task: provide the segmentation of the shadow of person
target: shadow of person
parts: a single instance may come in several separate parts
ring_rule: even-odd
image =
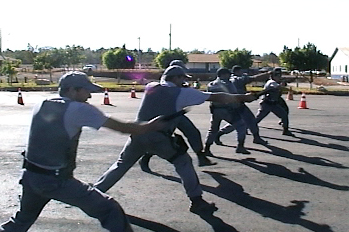
[[[270,144],[262,145],[270,150],[268,150],[260,149],[251,147],[246,149],[250,151],[255,151],[273,155],[302,162],[316,165],[323,166],[332,167],[342,169],[348,169],[348,167],[344,166],[341,164],[322,157],[310,157],[293,153],[285,149],[270,145]],[[229,161],[236,161],[235,159],[223,157],[215,155],[212,158]],[[229,147],[231,147],[228,145],[223,145]]]
[[[349,137],[347,136],[334,135],[326,134],[314,131],[307,130],[305,129],[289,127],[291,128],[289,129],[296,130],[297,133],[306,134],[322,137],[328,138],[341,141],[349,141]]]
[[[204,214],[198,214],[199,216],[209,224],[210,224],[215,232],[238,232],[234,227],[228,224],[227,224],[221,219],[211,214],[206,214],[202,213]]]
[[[325,224],[319,224],[302,218],[300,217],[305,215],[302,210],[308,201],[291,200],[292,205],[288,206],[282,206],[275,203],[254,197],[245,192],[242,186],[224,177],[226,175],[218,172],[206,171],[202,171],[208,174],[219,183],[219,186],[213,187],[201,184],[203,190],[241,206],[245,208],[260,214],[264,217],[270,218],[287,224],[295,224],[316,232],[333,232],[330,226]],[[169,180],[181,183],[180,178],[160,174],[153,172],[152,174],[163,178]],[[213,228],[217,228],[216,222],[220,222],[226,225],[220,224],[221,228],[228,225],[222,221],[212,221],[212,218],[201,217],[206,221],[214,225],[210,224]]]
[[[179,231],[167,226],[160,223],[144,219],[131,215],[127,214],[127,216],[131,224],[136,225],[140,227],[145,228],[152,231],[161,232],[181,232]]]
[[[213,215],[213,213],[195,213],[199,216],[209,224],[210,224],[214,231],[217,232],[237,232],[237,230],[232,226],[226,223],[221,219],[220,218]],[[153,172],[149,173],[151,174],[165,179],[179,183],[181,183],[181,182],[180,178],[172,176],[166,175],[161,174],[153,171]]]
[[[300,161],[307,163],[323,166],[327,166],[332,167],[343,169],[347,169],[348,167],[342,165],[342,164],[331,161],[331,160],[320,157],[310,157],[297,154],[293,154],[293,153],[285,149],[268,144],[264,146],[269,149],[270,149],[270,152],[267,152],[273,155],[290,159]]]
[[[300,136],[292,137],[294,138],[298,138],[298,140],[293,140],[281,138],[276,138],[265,136],[262,137],[264,138],[271,139],[288,142],[306,144],[321,147],[337,150],[342,151],[349,151],[349,147],[338,144],[331,143],[325,144],[327,143],[322,143],[318,141],[312,139],[299,137]],[[264,127],[264,128],[268,129],[279,130],[279,129]],[[347,140],[342,140],[345,141]]]
[[[263,217],[267,217],[284,223],[291,224],[296,224],[313,231],[319,232],[317,231],[329,232],[333,230],[328,225],[324,224],[319,224],[302,218],[300,217],[306,215],[302,211],[305,205],[309,201],[301,201],[293,200],[291,201],[292,205],[288,206],[283,206],[261,199],[251,196],[245,192],[242,186],[224,177],[225,174],[220,173],[216,172],[206,171],[202,171],[212,176],[219,184],[217,187],[203,186],[204,190],[224,199],[228,200],[262,215]]]
[[[264,162],[258,161],[254,158],[245,158],[247,159],[237,160],[236,161],[245,165],[253,168],[261,172],[266,174],[280,177],[299,182],[304,183],[320,186],[326,187],[332,189],[344,191],[349,191],[349,186],[345,186],[333,184],[320,179],[306,171],[302,168],[300,168],[298,173],[293,172],[285,167],[281,165],[273,163]]]

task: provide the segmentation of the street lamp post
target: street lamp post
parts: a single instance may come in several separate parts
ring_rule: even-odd
[[[140,37],[138,37],[139,43],[138,56],[139,69],[141,69],[141,57],[140,44]]]

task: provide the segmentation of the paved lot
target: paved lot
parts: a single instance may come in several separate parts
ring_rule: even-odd
[[[135,231],[174,231],[191,232],[260,231],[264,232],[277,231],[332,231],[341,232],[348,231],[349,197],[349,137],[348,133],[349,97],[321,96],[306,96],[308,109],[297,109],[301,95],[294,95],[294,101],[287,101],[290,108],[290,127],[297,137],[282,137],[278,119],[273,115],[269,115],[260,123],[261,135],[270,142],[269,147],[253,144],[251,135],[247,136],[246,147],[253,153],[249,155],[235,154],[236,138],[235,132],[221,138],[225,146],[212,145],[212,151],[216,156],[217,165],[209,167],[197,167],[197,160],[193,152],[189,150],[201,181],[206,200],[215,202],[219,209],[213,216],[199,216],[188,211],[189,201],[179,180],[171,165],[162,159],[154,157],[150,164],[154,174],[143,173],[137,163],[108,193],[121,204],[130,218]],[[24,106],[17,105],[17,93],[0,92],[0,192],[0,220],[5,221],[18,209],[18,197],[21,193],[21,187],[17,184],[20,173],[21,161],[20,151],[25,147],[31,110],[35,102],[46,97],[56,96],[56,93],[44,92],[23,92]],[[97,132],[91,129],[85,129],[80,140],[76,177],[87,182],[94,182],[116,159],[128,136],[103,129]],[[30,231],[34,232],[91,231],[104,231],[96,220],[88,217],[78,209],[52,200],[46,207]],[[110,93],[110,102],[116,106],[102,106],[104,94],[94,94],[90,102],[109,114],[122,120],[133,120],[141,100],[130,98],[130,93]],[[192,108],[188,115],[201,131],[204,139],[209,125],[210,116],[207,103]],[[258,102],[248,103],[253,112],[257,112]],[[141,97],[142,93],[137,93],[137,97]]]

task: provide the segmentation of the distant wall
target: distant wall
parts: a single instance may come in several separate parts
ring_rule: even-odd
[[[108,70],[98,71],[100,70],[88,72],[87,74],[96,77],[105,77],[118,79],[131,80],[159,80],[161,76],[163,71],[161,70],[139,69],[127,69],[123,70]],[[213,73],[190,73],[188,74],[193,76],[192,80],[197,80],[198,78],[203,81],[213,80],[217,74]]]

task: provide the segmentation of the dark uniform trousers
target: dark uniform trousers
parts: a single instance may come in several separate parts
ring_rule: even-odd
[[[263,119],[271,112],[281,119],[284,128],[288,128],[289,126],[288,112],[285,109],[279,102],[280,101],[274,101],[262,100],[260,103],[260,107],[256,115],[256,120],[258,124],[262,119]]]
[[[23,187],[20,208],[16,215],[10,218],[11,219],[0,226],[0,231],[13,232],[26,232],[38,217],[46,204],[52,199],[60,201],[80,208],[88,215],[99,220],[103,228],[104,228],[112,232],[131,232],[132,230],[123,210],[119,204],[112,198],[101,192],[97,189],[90,186],[74,178],[63,179],[55,176],[35,173],[24,169],[20,183]]]

